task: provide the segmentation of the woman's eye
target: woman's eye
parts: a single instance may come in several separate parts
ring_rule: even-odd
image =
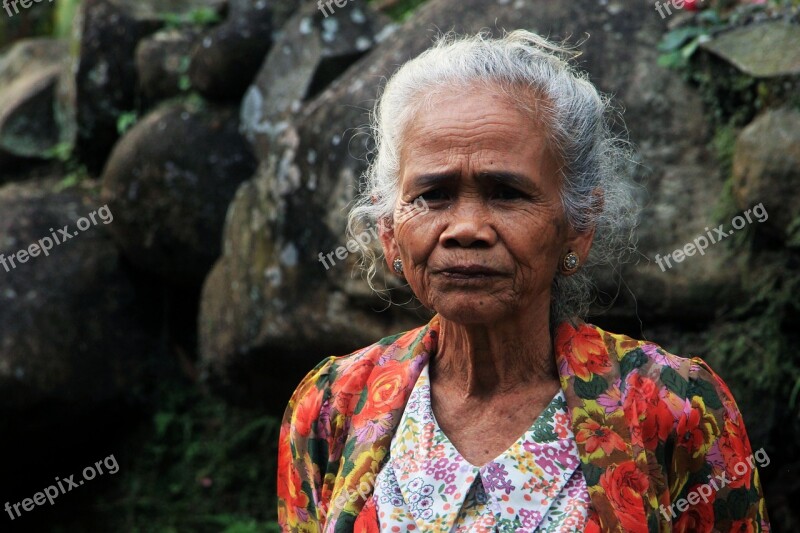
[[[421,194],[414,200],[421,199],[425,201],[432,201],[446,199],[446,192],[441,189],[435,189],[428,191]]]
[[[525,197],[525,195],[520,191],[511,187],[499,187],[494,193],[494,197],[501,199],[516,199]]]

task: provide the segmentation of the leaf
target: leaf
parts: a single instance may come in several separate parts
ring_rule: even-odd
[[[673,369],[666,365],[662,370],[660,378],[667,388],[676,394],[680,399],[686,399],[689,382],[685,379]]]
[[[661,529],[659,523],[659,513],[650,513],[648,517],[648,531],[658,533]]]
[[[117,121],[117,129],[119,134],[121,135],[128,131],[132,126],[136,124],[138,117],[137,113],[134,110],[129,112],[125,112],[120,114]]]
[[[689,383],[687,394],[689,396],[701,396],[707,408],[718,409],[722,408],[722,403],[718,394],[711,383],[703,380],[694,380]]]
[[[603,469],[594,465],[590,463],[585,463],[581,462],[581,467],[587,486],[594,486],[598,484],[600,478],[604,471]]]
[[[686,45],[682,47],[680,51],[682,58],[687,59],[691,57],[694,53],[699,45],[700,41],[699,39],[694,39]]]
[[[722,23],[718,12],[714,9],[708,9],[700,12],[697,16],[697,20],[713,25],[717,25]]]
[[[717,498],[714,503],[714,511],[715,519],[718,523],[727,520],[731,520],[731,514],[727,499]]]
[[[707,32],[704,28],[693,26],[688,26],[671,31],[665,34],[658,46],[658,50],[662,52],[671,52],[680,49],[687,40],[692,39]]]
[[[649,359],[641,348],[636,348],[625,355],[620,362],[621,379],[624,381],[626,376],[633,370],[642,366]]]
[[[155,414],[154,419],[154,423],[156,431],[157,438],[163,438],[169,426],[176,416],[172,413],[166,412],[160,412]]]
[[[747,489],[739,488],[730,491],[727,497],[728,505],[732,519],[735,520],[743,519],[747,514],[749,506],[749,498]]]
[[[686,62],[679,50],[669,53],[660,55],[657,61],[658,65],[665,68],[673,68],[673,69],[682,67]]]
[[[608,389],[608,382],[599,375],[593,375],[592,381],[586,382],[580,379],[576,379],[574,383],[574,387],[576,395],[584,399],[595,399]]]

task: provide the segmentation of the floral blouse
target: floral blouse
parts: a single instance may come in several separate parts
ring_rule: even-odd
[[[727,386],[701,358],[678,358],[652,343],[610,333],[592,325],[563,323],[557,327],[554,342],[555,358],[590,501],[585,532],[657,533],[766,532],[770,531],[761,484],[741,414]],[[389,450],[415,383],[430,359],[436,356],[440,330],[439,315],[435,315],[427,325],[388,337],[346,356],[326,358],[304,378],[291,398],[282,423],[278,455],[278,519],[285,532],[380,532],[380,524],[374,490],[377,476],[389,459]]]
[[[378,475],[374,494],[381,532],[436,531],[462,533],[491,533],[495,530],[513,532],[572,532],[584,530],[589,501],[585,480],[580,470],[577,448],[569,422],[565,397],[561,389],[527,431],[501,455],[479,468],[466,461],[439,427],[432,412],[428,364],[423,369],[412,391],[389,450],[390,459]]]

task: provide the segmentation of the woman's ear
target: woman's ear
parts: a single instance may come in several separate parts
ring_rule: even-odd
[[[578,232],[570,226],[569,230],[569,234],[566,245],[567,249],[563,255],[571,251],[575,252],[578,256],[581,265],[585,264],[591,249],[595,234],[596,227],[594,226],[587,230],[582,232]],[[591,211],[594,218],[602,212],[604,205],[604,197],[602,189],[596,187],[592,192],[592,202]]]
[[[383,250],[386,263],[390,271],[393,271],[393,262],[395,259],[400,257],[399,248],[395,239],[393,222],[388,217],[384,217],[378,221],[378,231]]]

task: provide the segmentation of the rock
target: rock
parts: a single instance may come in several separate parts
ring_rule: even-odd
[[[243,131],[254,146],[258,157],[266,157],[270,144],[287,124],[291,116],[302,108],[302,104],[321,92],[353,63],[369,51],[376,43],[376,37],[387,35],[391,29],[388,18],[375,11],[368,5],[355,5],[346,9],[339,9],[325,17],[315,3],[309,3],[298,11],[286,24],[281,36],[267,57],[254,82],[249,88],[242,104],[241,117]]]
[[[86,0],[81,7],[80,46],[80,56],[77,62],[76,83],[77,120],[79,125],[77,137],[78,156],[93,170],[99,170],[118,137],[117,122],[119,115],[134,110],[137,84],[135,60],[135,51],[140,40],[161,27],[167,14],[177,17],[184,16],[200,8],[222,9],[224,0],[172,0],[166,3],[153,0]]]
[[[764,78],[800,74],[800,25],[778,20],[736,28],[722,33],[700,46],[732,64],[741,71],[753,77]]]
[[[82,409],[121,397],[134,398],[141,379],[146,375],[148,358],[155,352],[151,332],[146,331],[136,310],[138,303],[131,281],[121,268],[119,254],[108,234],[108,224],[113,222],[113,215],[90,190],[72,189],[57,193],[51,181],[8,185],[0,189],[0,251],[3,255],[0,268],[0,395],[3,399],[2,409],[17,413],[50,405]],[[36,255],[19,257],[23,249]],[[66,241],[61,231],[64,227],[71,238]],[[42,247],[52,247],[45,254]],[[56,245],[53,233],[61,243]]]
[[[629,267],[623,275],[635,277],[640,313],[660,318],[674,316],[712,317],[723,303],[736,299],[736,291],[719,291],[732,277],[731,268],[715,268],[727,257],[723,246],[663,273],[655,263],[653,252],[669,252],[684,245],[714,221],[710,211],[723,180],[706,148],[709,137],[700,97],[676,73],[657,67],[657,46],[665,25],[633,0],[616,1],[600,7],[590,0],[564,5],[540,0],[488,3],[477,0],[430,0],[413,17],[279,127],[268,150],[259,149],[262,160],[257,176],[241,189],[231,205],[225,231],[224,254],[205,283],[199,325],[201,357],[212,381],[233,382],[232,376],[247,375],[258,391],[292,384],[325,355],[344,353],[423,321],[427,316],[394,306],[388,315],[373,312],[388,307],[359,280],[350,277],[356,259],[351,255],[326,271],[317,257],[345,245],[345,215],[371,147],[362,128],[378,91],[379,80],[431,45],[431,29],[447,27],[461,33],[476,33],[491,19],[497,28],[528,27],[556,40],[587,33],[592,37],[582,45],[581,63],[603,92],[615,94],[626,111],[631,139],[639,146],[637,179],[647,179],[652,195],[642,215],[645,229],[641,232],[649,264]],[[636,302],[623,301],[609,320],[620,321],[637,313]],[[620,281],[607,272],[600,274],[601,288],[616,294]],[[394,278],[380,266],[375,285],[395,287]],[[393,300],[406,301],[408,293],[395,291]],[[265,117],[247,122],[250,133]],[[675,204],[698,207],[696,211],[674,208]],[[280,368],[278,373],[259,370]],[[353,6],[340,10],[344,16]]]
[[[188,71],[191,60],[191,53],[199,39],[200,30],[192,28],[182,30],[172,29],[160,31],[142,40],[139,44],[136,51],[136,65],[139,83],[144,97],[150,104],[187,92],[191,87]]]
[[[45,159],[63,139],[61,128],[55,112],[55,100],[58,81],[65,69],[66,52],[63,41],[44,39],[34,39],[18,42],[0,59],[0,160],[5,168],[12,166],[15,159]],[[0,183],[7,180],[9,176],[0,175]]]
[[[769,110],[758,117],[741,132],[736,142],[733,164],[733,191],[739,207],[743,210],[749,209],[758,204],[763,204],[769,216],[763,225],[780,238],[787,240],[794,234],[800,235],[800,111],[791,108]]]
[[[34,69],[56,65],[64,62],[68,56],[65,50],[65,42],[57,39],[41,38],[32,38],[17,42],[6,50],[0,57],[0,87],[6,86],[27,72]]]
[[[208,107],[173,102],[154,110],[128,132],[115,147],[103,174],[103,195],[117,218],[111,229],[114,237],[128,258],[138,267],[185,286],[199,285],[219,254],[221,232],[227,208],[239,184],[251,177],[257,165],[244,138],[239,134],[237,114],[233,107]]]
[[[205,96],[212,99],[227,100],[239,100],[248,86],[252,81],[272,44],[273,32],[276,28],[273,24],[273,5],[263,0],[231,0],[228,17],[224,23],[206,32],[195,48],[191,57],[190,76],[192,84]]]

